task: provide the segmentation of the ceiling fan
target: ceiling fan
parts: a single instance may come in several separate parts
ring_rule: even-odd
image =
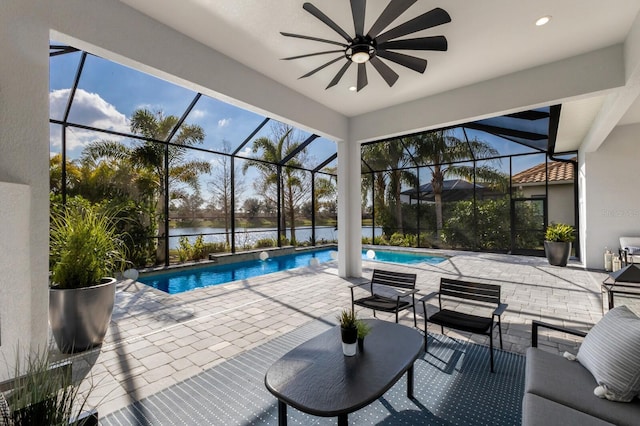
[[[282,36],[304,39],[340,46],[340,49],[317,52],[285,58],[282,60],[290,60],[335,53],[341,53],[338,57],[333,59],[302,76],[300,78],[308,77],[330,65],[343,59],[347,61],[333,78],[325,90],[336,85],[353,62],[357,64],[357,92],[368,84],[366,66],[367,61],[374,67],[391,88],[400,76],[379,58],[385,59],[424,74],[427,64],[425,59],[397,52],[397,50],[413,50],[446,51],[448,46],[446,39],[443,35],[405,39],[397,38],[450,22],[451,18],[447,12],[439,7],[427,12],[382,33],[389,25],[418,0],[392,0],[377,19],[366,34],[364,28],[366,0],[350,0],[355,32],[356,36],[352,37],[331,19],[311,3],[305,2],[302,8],[328,26],[341,36],[347,43],[292,33],[281,32]]]

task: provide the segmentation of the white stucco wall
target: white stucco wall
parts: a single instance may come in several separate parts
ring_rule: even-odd
[[[31,305],[31,296],[28,285],[30,274],[30,248],[29,239],[24,237],[30,234],[30,214],[31,193],[30,186],[10,183],[0,182],[0,220],[2,224],[0,228],[0,282],[0,358],[7,363],[6,368],[0,368],[0,381],[5,380],[14,369],[10,364],[14,361],[17,351],[23,354],[30,345],[29,334],[32,318],[28,315]]]
[[[563,223],[575,225],[574,200],[573,185],[569,184],[554,184],[550,183],[548,189],[548,223]],[[545,189],[544,185],[536,185],[534,186],[522,186],[522,192],[525,197],[545,196]]]
[[[583,239],[583,259],[587,268],[603,269],[603,254],[605,247],[618,249],[620,236],[640,236],[640,194],[637,175],[640,160],[640,124],[616,127],[597,152],[580,153],[580,178],[583,182],[581,190],[580,216]]]
[[[0,187],[0,224],[3,228],[0,258],[0,287],[2,291],[0,310],[2,340],[0,348],[0,356],[9,361],[14,359],[17,345],[45,346],[47,339],[48,279],[48,169],[49,147],[48,104],[48,45],[49,31],[46,22],[46,1],[3,0],[0,4],[0,104],[0,182],[4,182]],[[0,368],[0,381],[9,374],[6,368]]]

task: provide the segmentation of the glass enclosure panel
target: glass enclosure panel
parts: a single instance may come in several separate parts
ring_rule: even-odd
[[[50,107],[50,118],[63,121],[64,115],[77,71],[82,53],[80,52],[73,52],[50,57],[50,74],[49,83],[50,91],[49,95]]]
[[[337,243],[337,180],[335,176],[322,173],[316,173],[314,178],[315,216],[315,244]]]
[[[235,231],[234,235],[235,241],[235,248],[238,252],[257,248],[277,247],[278,212],[277,201],[277,167],[271,164],[237,158],[234,161],[235,179],[233,184],[241,187],[240,196],[236,195]]]
[[[204,131],[205,137],[201,148],[217,152],[230,154],[241,148],[241,144],[261,125],[265,117],[206,96],[202,96],[191,111],[187,119],[190,123],[199,125]]]
[[[307,151],[308,155],[307,158],[306,167],[312,170],[314,170],[337,152],[337,147],[336,143],[325,138],[319,137],[309,144]],[[330,167],[336,167],[337,163],[336,158],[324,166],[325,168]]]

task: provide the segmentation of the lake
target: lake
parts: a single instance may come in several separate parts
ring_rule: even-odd
[[[179,244],[179,237],[183,235],[204,234],[211,234],[203,236],[205,242],[225,242],[225,228],[203,227],[170,228],[170,240],[169,245],[171,249],[177,248]],[[273,228],[248,228],[244,229],[236,228],[236,246],[241,247],[247,245],[252,245],[260,239],[270,238],[275,239],[277,236],[277,230]],[[316,227],[316,241],[324,239],[330,241],[338,239],[338,232],[336,228],[332,226],[330,227]],[[298,242],[306,241],[310,241],[312,232],[311,227],[296,228],[296,238]],[[372,237],[372,227],[362,227],[362,233],[363,237]],[[375,227],[375,236],[382,236],[382,227]],[[189,239],[192,244],[195,242],[196,236],[190,236]],[[286,235],[290,239],[290,230],[287,230]]]

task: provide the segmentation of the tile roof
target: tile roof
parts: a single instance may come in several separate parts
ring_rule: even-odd
[[[574,166],[570,163],[556,161],[548,163],[548,168],[549,182],[572,181],[574,180]],[[545,180],[545,163],[542,163],[535,166],[514,175],[513,175],[512,180],[514,184],[537,183],[543,183]]]

